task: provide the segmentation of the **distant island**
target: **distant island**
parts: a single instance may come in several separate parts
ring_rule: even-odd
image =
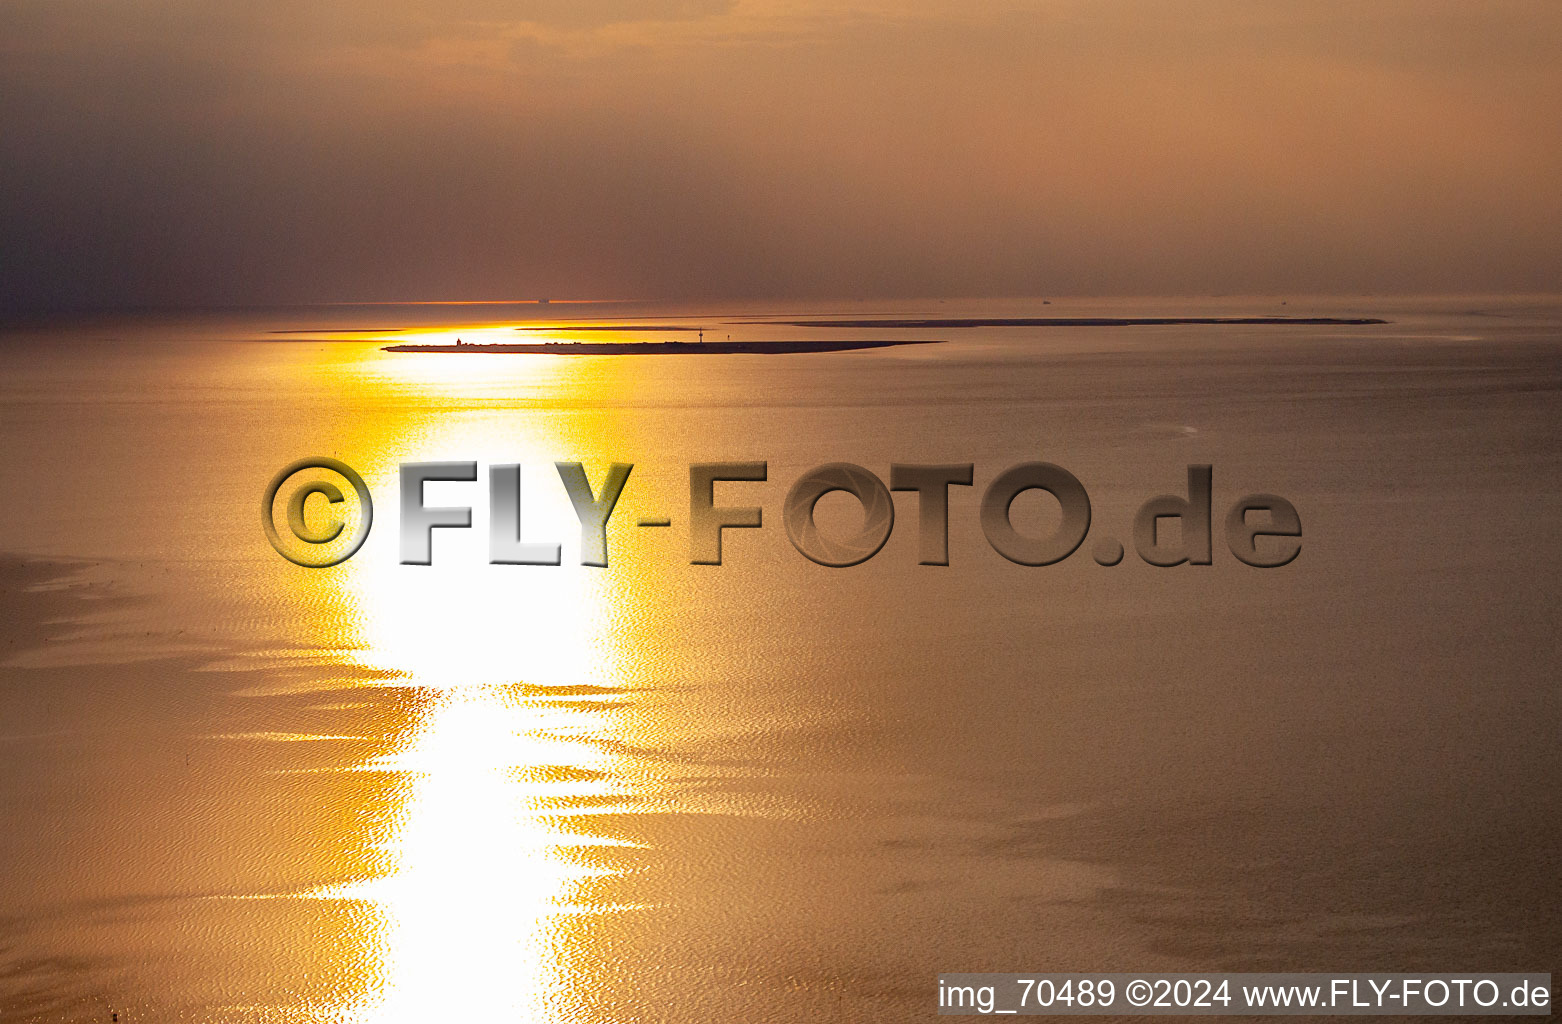
[[[829,328],[925,329],[993,327],[1112,327],[1190,325],[1282,325],[1305,326],[1332,325],[1382,325],[1390,321],[1372,318],[1258,316],[1254,317],[1213,317],[1071,318],[1041,317],[991,318],[865,319],[772,321],[760,321],[796,327]]]
[[[402,344],[383,347],[383,351],[452,354],[539,354],[564,355],[749,354],[815,353],[883,348],[906,345],[941,344],[942,339],[907,339],[903,340],[835,340],[729,341],[693,342],[679,341],[631,342],[592,342],[463,344]]]
[[[554,323],[541,323],[518,326],[513,329],[519,331],[544,331],[564,329],[571,331],[586,332],[679,332],[694,333],[703,329],[699,327],[669,324],[576,324],[565,321]]]

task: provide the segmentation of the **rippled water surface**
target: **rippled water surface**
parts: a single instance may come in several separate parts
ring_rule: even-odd
[[[77,1021],[902,1021],[932,1016],[939,970],[1553,970],[1562,951],[1558,621],[1562,533],[1562,303],[1538,300],[1361,300],[752,307],[743,309],[337,308],[12,325],[0,339],[4,578],[0,693],[0,1020]],[[975,463],[975,487],[950,491],[950,566],[919,566],[916,495],[900,493],[890,542],[865,565],[826,569],[795,552],[780,521],[786,490],[809,466],[855,462],[887,479],[891,462]],[[775,355],[560,356],[387,354],[393,339],[482,342],[536,317],[704,327],[709,338],[918,337],[945,343],[870,351]],[[262,491],[281,466],[307,455],[334,456],[361,471],[376,499],[376,525],[358,556],[334,569],[303,570],[274,553],[256,522]],[[1091,537],[1064,563],[1028,569],[998,557],[976,524],[980,492],[1004,467],[1037,459],[1062,464],[1089,489]],[[1214,465],[1214,564],[1155,569],[1132,554],[1131,517],[1146,498],[1184,488],[1190,463]],[[1378,316],[1385,325],[799,329],[781,319],[893,316]],[[428,503],[474,507],[475,530],[437,530],[431,568],[397,563],[397,464],[476,460],[479,482],[429,484]],[[764,506],[764,528],[726,532],[722,567],[689,565],[689,464],[762,460],[766,482],[719,484],[718,504]],[[1305,524],[1301,557],[1281,570],[1249,569],[1227,552],[1223,510],[1252,491],[1287,496]],[[635,465],[609,529],[610,567],[587,568],[554,460]],[[488,565],[486,465],[522,463],[525,534],[563,544],[561,567]],[[1015,523],[1045,533],[1057,516],[1034,493],[1015,501]],[[850,500],[833,494],[818,506],[825,529],[853,529]],[[1089,554],[1102,537],[1129,542],[1124,563],[1104,569]]]

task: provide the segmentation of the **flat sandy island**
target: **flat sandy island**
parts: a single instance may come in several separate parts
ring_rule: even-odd
[[[1092,317],[940,318],[901,319],[820,319],[781,321],[785,326],[826,328],[931,329],[991,327],[1097,327],[1235,325],[1311,326],[1328,325],[1381,325],[1389,321],[1372,318],[1301,317],[1258,316],[1254,317],[1151,317],[1129,318]]]
[[[463,344],[406,344],[386,346],[383,351],[455,354],[552,354],[563,355],[758,354],[813,353],[882,348],[906,345],[941,344],[942,339],[906,339],[902,340],[836,340],[728,341],[693,342],[677,341],[637,342],[598,342]]]

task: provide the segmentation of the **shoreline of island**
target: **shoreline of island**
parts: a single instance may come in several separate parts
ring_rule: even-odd
[[[396,352],[458,354],[628,355],[685,354],[713,355],[724,354],[773,354],[814,353],[877,349],[910,345],[943,344],[943,339],[857,340],[837,339],[830,340],[762,341],[718,341],[590,342],[459,344],[405,344],[385,346],[382,351]]]
[[[1249,317],[1016,317],[994,318],[927,318],[905,319],[883,318],[732,321],[743,325],[760,324],[795,327],[848,329],[859,328],[886,329],[963,329],[983,327],[1126,327],[1149,326],[1342,326],[1384,325],[1391,321],[1374,318],[1253,316]]]

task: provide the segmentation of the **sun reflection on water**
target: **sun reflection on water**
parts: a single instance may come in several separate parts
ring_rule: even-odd
[[[432,708],[407,751],[382,766],[412,776],[402,822],[391,840],[394,873],[367,885],[358,895],[377,903],[385,917],[379,983],[350,1019],[368,1022],[422,1022],[437,1019],[551,1021],[567,1016],[570,986],[556,949],[574,916],[591,910],[572,901],[581,884],[601,871],[576,856],[581,846],[616,845],[611,841],[566,833],[550,823],[549,812],[560,805],[614,796],[611,759],[577,736],[593,727],[592,716],[565,701],[520,700],[510,688],[464,688],[449,692]]]
[[[617,807],[631,799],[619,756],[600,743],[616,693],[609,593],[599,574],[578,565],[578,523],[550,463],[556,457],[591,457],[606,439],[558,436],[545,417],[520,416],[514,410],[448,409],[366,424],[364,450],[383,453],[380,464],[360,466],[377,494],[396,494],[396,464],[410,450],[419,458],[477,460],[481,475],[475,484],[429,485],[428,504],[465,504],[473,509],[473,530],[436,530],[434,566],[400,566],[384,537],[376,557],[357,557],[336,577],[341,607],[354,607],[357,644],[349,658],[429,695],[400,748],[357,769],[393,773],[403,779],[401,804],[383,848],[385,873],[321,895],[367,902],[378,916],[377,970],[355,1002],[337,1016],[354,1022],[553,1021],[570,1017],[571,983],[559,950],[581,915],[601,911],[579,896],[591,879],[609,873],[591,849],[627,844],[565,828],[564,820]],[[562,542],[564,566],[493,566],[486,563],[488,466],[500,462],[523,463],[522,527],[528,538]],[[393,387],[423,389],[430,402],[493,385],[479,356],[464,368],[423,377],[395,375]]]

